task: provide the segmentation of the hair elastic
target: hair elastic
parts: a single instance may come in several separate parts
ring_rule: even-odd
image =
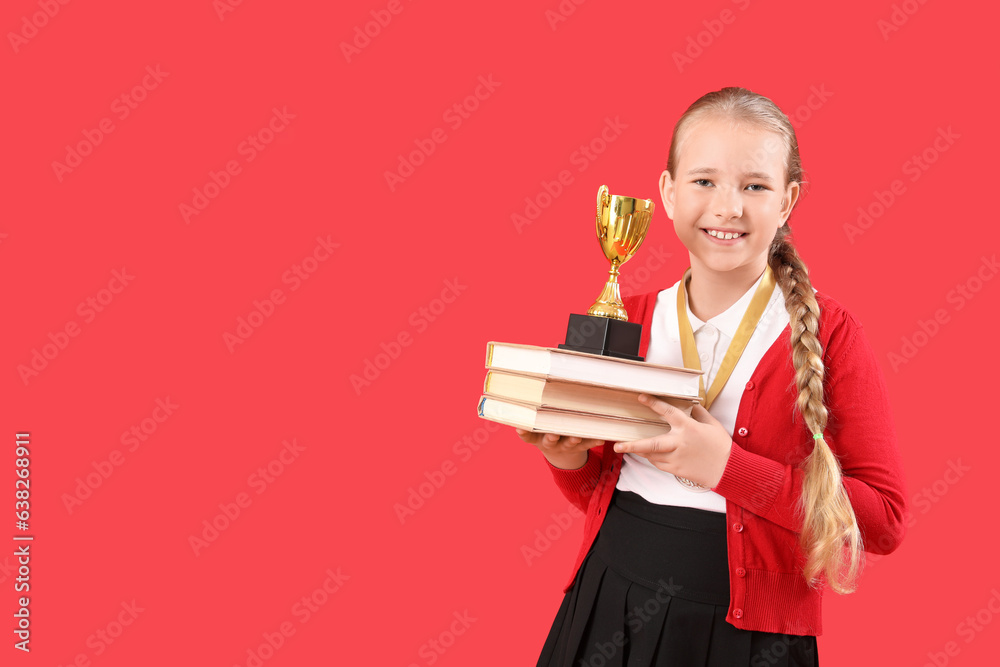
[[[818,434],[813,434],[814,440],[818,440],[823,438],[822,432]]]

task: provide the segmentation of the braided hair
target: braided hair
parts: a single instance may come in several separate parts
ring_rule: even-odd
[[[767,261],[783,294],[790,321],[790,341],[797,393],[796,407],[814,438],[812,450],[802,463],[804,478],[799,508],[803,521],[799,541],[806,558],[802,572],[810,586],[819,587],[824,579],[837,594],[855,591],[863,556],[862,540],[857,520],[843,484],[840,464],[823,436],[828,420],[828,411],[824,403],[824,375],[823,350],[818,335],[820,311],[805,265],[788,238],[791,232],[787,219],[784,225],[778,229],[768,251]],[[803,172],[795,132],[787,116],[768,98],[740,87],[727,87],[700,97],[682,114],[673,131],[667,166],[672,178],[676,175],[678,156],[686,127],[704,115],[722,116],[739,125],[773,132],[782,138],[780,149],[785,151],[786,183],[803,182]]]

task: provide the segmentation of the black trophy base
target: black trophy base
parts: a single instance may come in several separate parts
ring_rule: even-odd
[[[557,345],[561,349],[565,349],[587,353],[639,361],[644,361],[643,357],[638,355],[642,328],[641,324],[597,316],[575,314],[571,314],[567,330],[566,343]]]

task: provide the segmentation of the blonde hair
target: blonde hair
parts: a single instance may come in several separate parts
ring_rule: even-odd
[[[768,252],[768,262],[783,293],[790,318],[790,341],[797,393],[796,407],[814,438],[812,452],[801,464],[805,472],[799,510],[804,519],[799,542],[806,556],[803,573],[810,586],[820,587],[822,575],[837,594],[854,592],[863,561],[862,539],[856,517],[843,484],[840,464],[823,436],[829,413],[824,403],[824,375],[823,350],[818,335],[820,311],[805,265],[788,239],[791,232],[787,220],[775,235]],[[740,87],[727,87],[700,97],[683,114],[674,128],[667,165],[672,178],[676,175],[679,143],[689,125],[706,116],[726,118],[737,126],[776,133],[782,140],[779,148],[785,152],[786,183],[803,183],[803,172],[795,132],[787,116],[768,98]]]

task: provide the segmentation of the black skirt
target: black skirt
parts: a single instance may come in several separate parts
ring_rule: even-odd
[[[725,514],[701,509],[653,504],[634,493],[616,490],[599,534],[563,600],[541,652],[537,667],[759,667],[818,667],[817,637],[742,630],[725,621],[730,599]]]

